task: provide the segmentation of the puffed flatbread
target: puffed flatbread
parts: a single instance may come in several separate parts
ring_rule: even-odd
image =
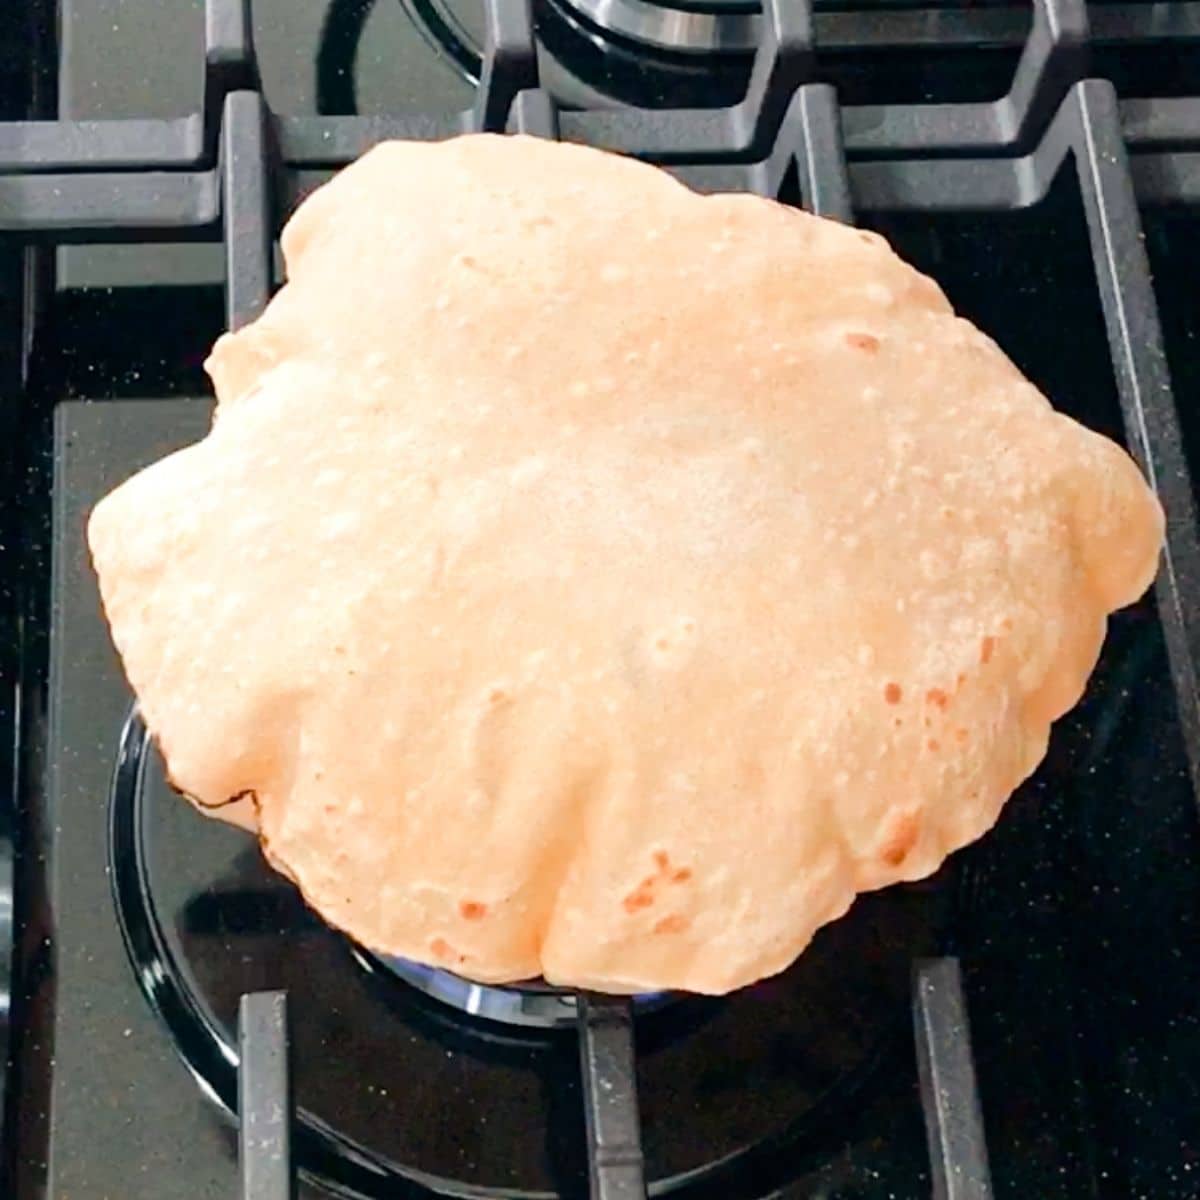
[[[367,946],[491,982],[533,978],[618,992],[674,988],[719,994],[785,968],[861,891],[922,877],[993,824],[1006,798],[1044,755],[1050,722],[1075,703],[1097,658],[1109,612],[1138,598],[1154,576],[1164,521],[1158,504],[1125,451],[1055,411],[988,338],[954,314],[938,287],[899,259],[879,237],[750,196],[701,197],[649,165],[584,148],[519,137],[469,136],[438,144],[384,143],[308,198],[282,237],[289,281],[256,323],[217,342],[208,364],[220,402],[210,435],[131,478],[95,507],[88,533],[112,635],[173,782],[203,807],[257,825],[266,854],[326,919]]]

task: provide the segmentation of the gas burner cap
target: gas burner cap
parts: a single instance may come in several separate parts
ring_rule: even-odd
[[[450,972],[401,958],[357,951],[356,955],[370,968],[383,968],[407,984],[447,1005],[470,1015],[517,1026],[551,1028],[574,1025],[577,1015],[576,995],[572,992],[537,980],[505,985],[485,985],[466,980]],[[644,1013],[661,1008],[674,998],[672,992],[642,994],[633,998],[635,1012]]]
[[[692,54],[752,51],[759,44],[760,4],[746,0],[560,0],[566,7],[574,10],[589,23],[605,33],[663,51]]]

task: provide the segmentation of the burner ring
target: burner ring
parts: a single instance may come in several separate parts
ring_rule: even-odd
[[[574,1027],[577,1020],[577,1001],[574,992],[545,983],[540,979],[505,985],[490,985],[473,982],[452,973],[399,957],[380,954],[355,946],[353,956],[368,970],[383,969],[413,988],[456,1010],[478,1018],[509,1025],[546,1029]],[[642,1014],[658,1010],[681,997],[669,992],[640,994],[632,998],[635,1012]]]
[[[604,32],[657,50],[685,54],[717,54],[752,51],[758,44],[761,20],[757,5],[749,6],[741,3],[701,5],[683,0],[563,0],[591,25]]]

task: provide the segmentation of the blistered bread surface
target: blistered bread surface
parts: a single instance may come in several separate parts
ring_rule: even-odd
[[[95,507],[88,535],[114,640],[174,785],[212,812],[257,826],[267,855],[327,920],[367,946],[491,982],[533,978],[614,991],[674,988],[720,993],[781,970],[862,891],[924,876],[995,823],[1004,801],[1044,756],[1050,723],[1077,701],[1099,652],[1108,613],[1144,592],[1156,568],[1163,514],[1126,452],[1055,411],[989,339],[953,312],[939,288],[896,256],[882,238],[751,196],[697,196],[654,167],[577,146],[473,135],[440,144],[381,144],[305,201],[283,233],[288,281],[258,322],[219,340],[208,363],[219,401],[211,434],[132,477]]]

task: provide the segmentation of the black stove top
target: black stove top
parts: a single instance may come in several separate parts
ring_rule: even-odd
[[[0,1194],[19,1200],[160,1200],[286,1196],[293,1168],[303,1196],[704,1197],[715,1200],[1041,1197],[1169,1200],[1200,1195],[1200,850],[1196,782],[1200,769],[1200,554],[1194,485],[1200,424],[1189,398],[1200,381],[1193,265],[1200,225],[1200,9],[1194,3],[876,3],[860,0],[320,0],[11,0],[0,14],[0,419],[0,716],[0,942],[7,1042]],[[238,830],[205,821],[170,795],[109,645],[82,539],[89,507],[135,469],[205,432],[211,407],[200,363],[218,332],[257,313],[274,279],[273,237],[297,198],[381,137],[439,138],[472,128],[511,129],[599,144],[661,162],[697,188],[754,190],[883,232],[997,340],[1062,409],[1128,445],[1154,479],[1169,515],[1168,552],[1155,594],[1117,617],[1085,701],[1057,726],[1046,763],[1011,802],[997,830],[925,882],[864,897],[785,974],[720,1000],[429,993],[326,927]]]

